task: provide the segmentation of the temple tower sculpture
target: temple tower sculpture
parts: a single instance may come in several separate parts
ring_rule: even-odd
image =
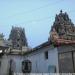
[[[66,12],[64,14],[62,11],[62,9],[58,15],[56,14],[55,20],[51,29],[50,34],[52,33],[55,28],[55,30],[56,32],[59,37],[59,39],[71,40],[75,40],[75,27],[71,20]],[[51,35],[49,40],[52,38]],[[55,34],[55,36],[56,36],[56,35]]]
[[[22,50],[22,47],[25,46],[27,47],[28,45],[26,37],[24,28],[18,27],[12,27],[9,37],[8,41],[9,40],[10,40],[12,44],[12,49],[15,49]]]

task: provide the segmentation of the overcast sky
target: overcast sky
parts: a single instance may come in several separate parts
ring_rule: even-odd
[[[62,8],[63,12],[67,12],[68,13],[70,18],[72,19],[73,23],[75,23],[75,0],[0,0],[0,33],[3,33],[4,34],[6,39],[8,39],[12,26],[16,26],[25,28],[25,31],[29,46],[34,47],[38,45],[47,41],[49,36],[49,32],[54,21],[55,17],[56,14],[60,14],[59,13]]]

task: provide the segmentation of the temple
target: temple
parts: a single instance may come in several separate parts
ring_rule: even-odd
[[[12,44],[12,48],[14,49],[18,49],[21,50],[23,46],[28,46],[27,40],[25,35],[25,31],[24,28],[16,27],[12,27],[11,32],[9,36],[9,40],[10,40]]]
[[[0,34],[0,75],[14,75],[14,72],[17,75],[17,73],[25,74],[26,73],[55,73],[59,74],[57,73],[75,73],[75,27],[71,20],[66,12],[65,13],[61,10],[59,14],[56,15],[55,20],[52,26],[50,31],[49,40],[48,40],[45,42],[33,48],[30,48],[28,45],[24,29],[20,27],[12,27],[9,37],[9,40],[6,40],[4,39],[2,34]]]
[[[64,14],[62,11],[62,9],[58,15],[56,14],[55,20],[53,24],[52,28],[50,32],[50,40],[55,43],[58,44],[70,44],[75,43],[75,27],[71,20],[66,12]]]

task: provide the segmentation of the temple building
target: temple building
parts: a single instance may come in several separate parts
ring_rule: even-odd
[[[29,48],[26,37],[24,29],[19,27],[12,27],[11,34],[10,32],[9,39],[7,40],[3,40],[2,36],[0,36],[1,37],[0,42],[1,40],[0,46],[1,44],[0,49],[1,49],[0,52],[0,75],[13,75],[15,73],[75,73],[75,27],[71,20],[66,12],[65,13],[61,10],[59,14],[56,15],[55,20],[52,26],[50,31],[50,35],[48,41],[45,42],[41,44],[34,48]]]

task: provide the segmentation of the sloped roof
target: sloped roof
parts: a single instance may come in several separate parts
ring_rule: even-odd
[[[47,41],[42,44],[36,47],[29,51],[25,52],[25,54],[27,54],[35,52],[44,48],[53,44],[51,43],[53,42]]]

